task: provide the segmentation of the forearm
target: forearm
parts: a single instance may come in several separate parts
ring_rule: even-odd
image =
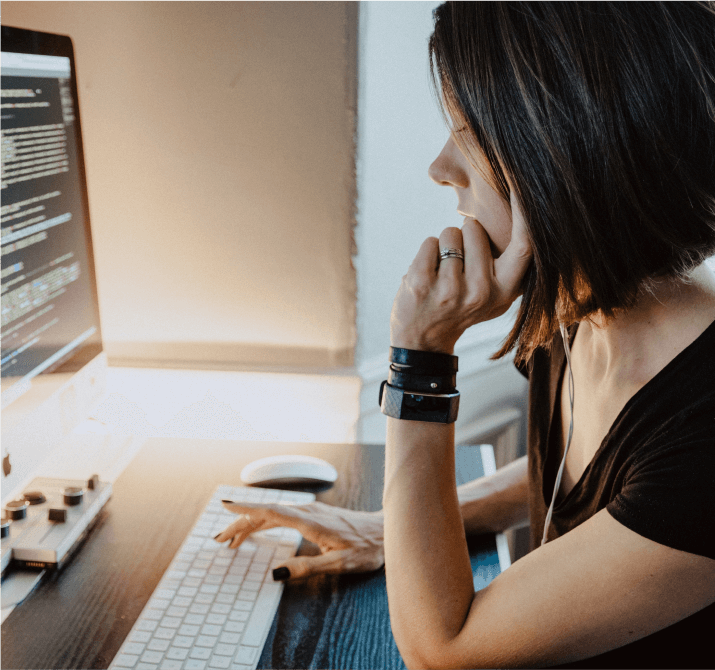
[[[399,649],[408,665],[427,666],[426,659],[437,653],[459,633],[467,616],[474,595],[471,568],[455,481],[453,424],[438,424],[388,419],[386,454],[384,503],[385,535],[385,557],[388,596],[392,627]]]
[[[528,521],[528,484],[527,457],[523,456],[501,468],[492,475],[475,480],[458,487],[458,496],[466,534],[493,533],[503,532],[509,528]]]

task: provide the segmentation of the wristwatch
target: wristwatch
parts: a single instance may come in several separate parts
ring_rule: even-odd
[[[380,388],[379,403],[383,414],[393,418],[418,421],[448,423],[453,423],[457,420],[460,394],[456,389],[452,393],[440,394],[407,391],[391,385],[385,379]]]

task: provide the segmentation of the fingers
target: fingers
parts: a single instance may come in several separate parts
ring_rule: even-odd
[[[284,562],[282,566],[274,569],[273,576],[275,581],[282,581],[305,578],[317,574],[337,574],[350,571],[349,558],[353,552],[352,548],[332,551],[316,556],[298,556]]]
[[[230,548],[235,548],[253,532],[278,527],[288,527],[296,529],[308,540],[315,541],[317,532],[313,525],[307,522],[303,510],[305,506],[293,505],[285,503],[275,504],[250,504],[222,501],[224,508],[241,516],[215,538],[219,542],[223,542],[232,537],[236,538],[235,542],[231,541]]]
[[[488,234],[482,225],[476,219],[465,218],[462,230],[465,258],[465,278],[472,294],[484,291],[488,297],[494,269],[494,262]]]
[[[464,245],[462,233],[461,229],[454,227],[448,227],[441,232],[439,239],[439,252],[443,249],[455,249],[464,253]],[[439,260],[439,277],[461,281],[461,278],[464,271],[464,260],[454,257]]]
[[[439,239],[432,237],[428,237],[422,244],[416,256],[411,265],[410,271],[423,275],[431,279],[435,278],[437,271],[437,264],[435,261],[439,254]]]
[[[242,515],[238,517],[239,518],[213,538],[220,543],[230,540],[228,547],[232,549],[239,547],[248,536],[259,530],[264,530],[273,527],[265,522],[265,520],[254,520],[248,515]]]
[[[521,282],[531,261],[533,253],[524,216],[513,189],[510,196],[512,215],[512,223],[511,240],[504,252],[494,263],[494,275],[500,291],[504,295],[516,297],[521,291]]]

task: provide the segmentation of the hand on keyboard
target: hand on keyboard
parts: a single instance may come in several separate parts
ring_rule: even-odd
[[[317,556],[298,556],[285,561],[282,566],[274,570],[274,578],[280,580],[301,578],[320,573],[366,572],[379,569],[384,563],[383,512],[360,512],[337,507],[318,502],[298,505],[233,503],[223,501],[224,508],[241,516],[214,538],[219,542],[230,541],[229,548],[236,548],[253,532],[279,527],[289,527],[297,529],[306,539],[318,545],[322,553]]]

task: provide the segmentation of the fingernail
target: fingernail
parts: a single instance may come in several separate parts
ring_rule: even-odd
[[[212,539],[217,540],[218,540],[218,537],[223,533],[219,533]]]
[[[290,578],[290,570],[286,567],[280,567],[273,570],[272,575],[274,581],[282,581],[286,580]]]
[[[222,502],[225,503],[232,503],[235,501],[227,499],[222,499]]]

